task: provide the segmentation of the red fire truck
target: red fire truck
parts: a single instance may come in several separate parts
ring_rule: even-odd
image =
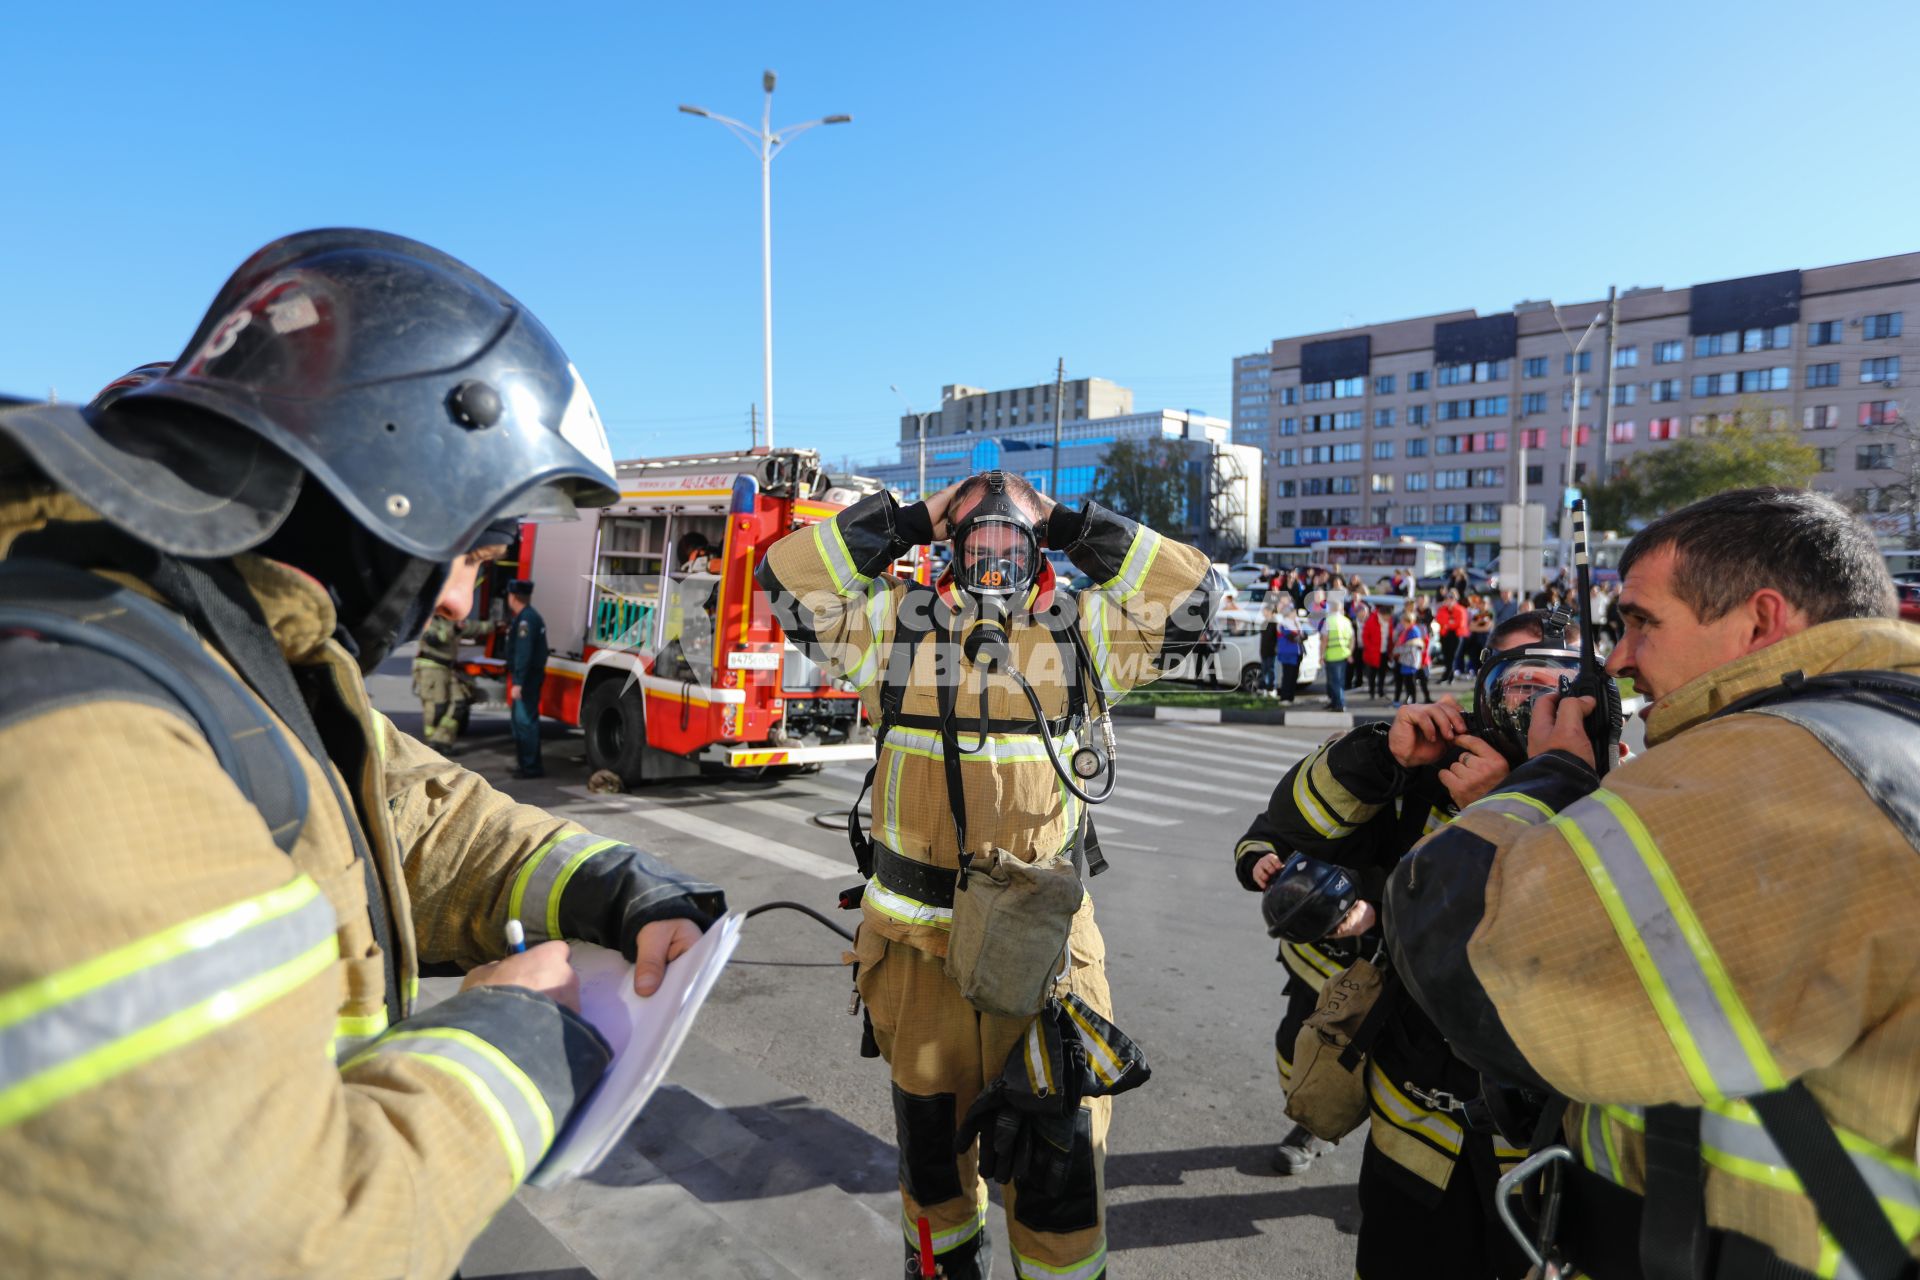
[[[629,784],[717,769],[779,771],[874,757],[872,737],[852,688],[830,678],[787,640],[752,578],[768,547],[791,530],[829,517],[879,486],[867,477],[829,477],[815,451],[761,448],[749,451],[619,462],[620,502],[572,522],[523,525],[517,564],[496,576],[533,579],[551,650],[540,713],[583,729],[590,768],[611,770]],[[478,675],[501,675],[502,627],[470,668]],[[711,553],[688,555],[687,546],[700,541]]]

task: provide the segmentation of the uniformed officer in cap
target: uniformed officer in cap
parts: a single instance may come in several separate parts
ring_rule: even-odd
[[[508,586],[508,606],[511,616],[505,659],[508,697],[517,764],[512,776],[518,780],[544,777],[540,733],[540,699],[549,650],[544,620],[530,602],[534,587],[532,580],[515,578]]]

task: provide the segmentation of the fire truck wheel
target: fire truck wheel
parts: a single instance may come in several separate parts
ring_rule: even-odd
[[[581,720],[590,771],[611,770],[629,787],[641,783],[646,740],[643,699],[637,694],[623,697],[623,682],[618,679],[603,679],[587,692],[582,704]]]

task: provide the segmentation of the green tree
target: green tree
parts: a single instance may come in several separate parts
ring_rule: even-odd
[[[1710,416],[1705,432],[1637,455],[1614,477],[1585,489],[1594,527],[1621,529],[1726,490],[1760,485],[1805,486],[1819,473],[1818,454],[1801,441],[1782,411],[1761,401],[1745,401],[1731,413]]]
[[[1142,441],[1120,440],[1108,448],[1092,497],[1103,505],[1150,528],[1177,535],[1186,532],[1190,484],[1183,461],[1169,440],[1152,439]]]

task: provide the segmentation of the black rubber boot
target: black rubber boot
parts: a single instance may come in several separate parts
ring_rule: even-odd
[[[969,1241],[949,1251],[935,1255],[935,1276],[947,1280],[991,1280],[992,1247],[989,1230],[983,1225],[981,1230]],[[922,1280],[923,1275],[917,1244],[907,1244],[905,1280]]]

